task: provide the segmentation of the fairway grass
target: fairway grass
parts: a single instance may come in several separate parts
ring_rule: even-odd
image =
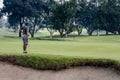
[[[26,64],[35,68],[36,68],[40,67],[40,69],[44,69],[45,66],[48,65],[50,66],[46,68],[45,69],[49,69],[53,66],[51,65],[55,66],[52,68],[55,68],[57,64],[58,65],[57,67],[59,70],[60,66],[61,65],[65,65],[61,67],[67,67],[67,64],[72,65],[81,65],[80,62],[83,63],[85,59],[85,61],[90,61],[91,65],[95,60],[98,60],[98,62],[95,62],[94,65],[96,64],[98,65],[97,63],[102,61],[104,63],[105,61],[105,64],[102,65],[104,65],[108,62],[109,65],[113,65],[118,63],[119,66],[120,60],[120,36],[100,36],[98,37],[94,36],[90,37],[86,36],[81,36],[83,37],[73,38],[53,39],[29,39],[28,54],[23,54],[22,51],[22,39],[20,38],[0,38],[0,55],[4,56],[5,55],[14,56],[14,62],[21,65],[25,66],[25,64]],[[44,64],[43,62],[38,65],[36,65],[37,67],[33,66],[35,65],[29,65],[30,64],[34,63],[35,64],[39,63],[39,59],[39,58],[43,60],[43,61],[44,63],[44,59],[46,59]],[[26,56],[28,60],[24,59]],[[44,65],[42,67],[39,65]],[[2,60],[6,58],[6,57],[2,59]],[[24,57],[21,59],[19,58]],[[32,58],[29,57],[33,56],[32,57]],[[35,58],[36,56],[37,58],[37,59]],[[19,59],[18,61],[16,60]],[[47,63],[49,64],[45,64],[46,63]],[[50,61],[51,59],[51,63]],[[16,56],[18,57],[15,57]],[[109,60],[111,61],[108,61]],[[30,62],[32,63],[29,63]],[[74,63],[76,64],[73,64]]]

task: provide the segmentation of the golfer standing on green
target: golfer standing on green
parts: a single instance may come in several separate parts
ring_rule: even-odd
[[[28,41],[28,35],[29,37],[28,33],[29,29],[28,26],[29,26],[27,22],[25,22],[22,27],[21,29],[22,31],[23,44],[23,53],[27,53],[27,49]]]

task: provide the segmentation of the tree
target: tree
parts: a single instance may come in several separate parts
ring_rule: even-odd
[[[5,25],[5,21],[3,17],[1,17],[0,20],[0,28],[3,28]]]
[[[18,20],[21,28],[22,24],[27,16],[27,18],[35,18],[35,24],[36,24],[36,19],[37,21],[36,17],[37,18],[39,18],[39,15],[42,14],[45,3],[43,6],[43,1],[41,0],[4,0],[3,4],[4,4],[3,10],[2,11],[6,14],[7,14],[8,17],[12,17],[11,16],[13,17],[9,19],[15,18],[14,19],[17,17],[17,19],[20,19]],[[34,24],[34,26],[32,34],[33,32],[34,34],[35,26]],[[21,35],[21,30],[19,33],[19,38]]]
[[[92,4],[95,2],[90,0],[89,2],[86,0],[80,0],[78,4],[78,6],[79,6],[77,11],[76,18],[80,26],[81,25],[83,28],[84,26],[87,30],[89,36],[90,35],[91,36],[93,31],[95,30],[95,26],[96,22],[95,23],[96,12],[96,8],[95,4]]]
[[[0,18],[3,16],[1,7],[0,10]]]
[[[0,8],[0,28],[4,27],[3,26],[2,23],[3,25],[2,13]]]
[[[88,25],[85,24],[87,24],[86,19],[87,9],[86,5],[87,7],[87,1],[85,0],[78,0],[77,9],[77,11],[75,17],[75,27],[78,33],[78,35],[79,37],[82,31],[82,28]]]
[[[61,37],[63,37],[63,36],[68,34],[73,31],[72,28],[74,27],[71,26],[72,20],[75,16],[76,10],[76,1],[75,0],[71,0],[67,2],[63,1],[65,2],[62,1],[61,3],[57,3],[53,6],[52,10],[52,14],[51,21],[54,27],[53,26],[54,29],[59,31]]]
[[[119,18],[120,18],[119,14],[120,15],[119,9],[120,11],[119,7],[118,3],[119,4],[118,0],[109,0],[107,1],[103,0],[104,2],[99,6],[98,15],[97,13],[98,20],[99,26],[100,24],[100,29],[102,30],[106,30],[106,34],[108,34],[108,32],[112,32],[112,33],[116,34],[116,32],[120,29],[118,29],[120,21]]]
[[[20,17],[16,15],[11,15],[9,16],[8,17],[8,21],[7,19],[9,26],[7,27],[14,29],[15,32],[19,31],[18,30],[18,28]]]
[[[50,34],[50,37],[51,39],[55,30],[53,28],[53,24],[51,22],[51,18],[52,8],[55,3],[55,1],[53,0],[47,0],[45,3],[44,13],[43,11],[40,21],[41,19],[40,24],[40,29],[42,27],[47,28],[47,29]]]

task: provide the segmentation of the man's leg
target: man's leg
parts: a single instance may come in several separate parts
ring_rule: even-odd
[[[28,39],[26,36],[27,35],[24,35],[23,40],[23,53],[27,53],[27,51]]]
[[[27,44],[24,44],[23,47],[23,52],[26,53],[27,53]]]
[[[28,41],[27,39],[24,39],[23,48],[23,53],[27,53],[27,49]]]
[[[24,44],[23,49],[25,52],[27,50],[27,46],[28,45]]]

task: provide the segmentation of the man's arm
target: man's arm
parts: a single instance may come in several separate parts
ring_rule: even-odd
[[[22,33],[23,33],[23,28],[20,27],[19,31]]]

